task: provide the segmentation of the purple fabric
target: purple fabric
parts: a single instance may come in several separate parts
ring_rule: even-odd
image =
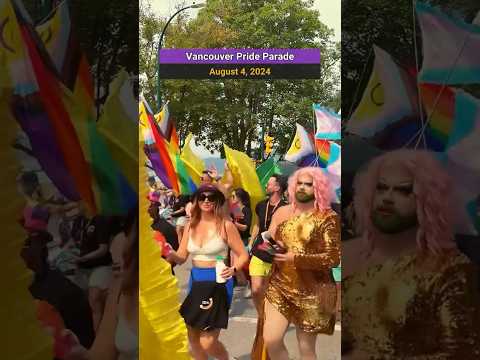
[[[155,148],[154,144],[151,145],[145,145],[144,150],[147,157],[150,161],[152,165],[153,169],[156,174],[160,179],[164,186],[170,189],[173,188],[167,174],[166,170],[161,159],[159,154]]]
[[[12,101],[11,106],[12,113],[21,127],[28,137],[34,154],[44,171],[63,196],[73,201],[80,200],[74,181],[68,171],[61,151],[57,143],[55,134],[53,128],[37,94],[33,94],[26,97],[15,96]]]

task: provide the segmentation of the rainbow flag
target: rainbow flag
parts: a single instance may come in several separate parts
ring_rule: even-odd
[[[449,139],[448,146],[446,152],[449,159],[454,162],[460,164],[468,169],[476,172],[480,172],[480,164],[478,160],[478,156],[480,149],[480,142],[478,141],[480,134],[480,100],[467,93],[462,90],[457,90],[455,97],[455,121]]]
[[[428,119],[428,123],[426,131],[426,135],[427,147],[434,151],[444,151],[447,147],[453,126],[455,117],[455,90],[449,87],[433,84],[420,84],[420,93],[425,112],[426,119]]]
[[[168,149],[168,144],[162,136],[152,113],[145,99],[142,96],[140,103],[140,120],[143,131],[145,142],[145,147],[144,149],[148,158],[151,162],[155,172],[165,186],[171,189],[178,194],[180,190],[178,183],[178,179],[174,165]]]
[[[83,152],[67,101],[68,94],[62,84],[58,82],[55,69],[48,56],[37,34],[30,23],[24,9],[8,1],[2,13],[6,12],[9,19],[9,32],[16,32],[15,39],[20,39],[22,60],[14,59],[11,69],[10,77],[14,89],[10,104],[12,112],[32,144],[32,149],[45,172],[62,194],[72,200],[83,199],[88,208],[92,213],[96,213],[97,209],[93,188],[92,173]]]
[[[160,112],[154,116],[156,122],[160,130],[160,133],[172,147],[175,153],[180,153],[179,142],[179,138],[176,129],[175,123],[170,114],[168,107],[168,101],[162,108]]]
[[[417,18],[420,25],[422,36],[423,58],[422,68],[418,78],[422,82],[441,84],[474,84],[480,82],[480,64],[478,55],[480,52],[480,25],[466,23],[462,20],[449,17],[437,8],[431,6],[417,0],[416,5]]]
[[[89,64],[72,27],[68,7],[68,0],[60,4],[50,15],[48,19],[36,27],[37,32],[43,40],[44,47],[56,69],[58,78],[66,88],[64,92],[64,102],[70,114],[85,157],[91,169],[93,178],[93,190],[99,213],[107,215],[125,214],[136,202],[135,198],[137,182],[132,183],[131,169],[128,174],[120,169],[122,163],[115,162],[106,140],[98,131],[96,119],[96,110],[94,100],[94,89]],[[125,177],[130,174],[130,181]]]
[[[317,139],[316,142],[316,146],[320,167],[325,168],[331,164],[339,160],[341,152],[341,146],[336,143],[332,141],[327,140]]]

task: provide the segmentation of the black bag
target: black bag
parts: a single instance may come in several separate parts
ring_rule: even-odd
[[[272,251],[273,248],[269,246],[268,245],[263,239],[261,235],[262,234],[258,234],[253,243],[251,252],[252,256],[254,256],[267,263],[272,263],[273,261],[274,254],[274,250]]]
[[[227,291],[225,283],[217,283],[213,281],[193,281],[191,289],[189,293],[180,308],[180,313],[184,319],[186,324],[194,328],[204,331],[218,329],[222,328],[226,330],[228,323],[228,313],[229,307],[227,297]]]

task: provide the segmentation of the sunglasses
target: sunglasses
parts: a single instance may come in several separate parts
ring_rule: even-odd
[[[217,195],[213,194],[205,194],[203,193],[199,195],[198,199],[200,202],[204,202],[208,200],[210,202],[216,202],[218,199]]]

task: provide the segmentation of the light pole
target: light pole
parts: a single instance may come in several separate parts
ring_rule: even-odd
[[[190,9],[201,8],[205,6],[205,3],[201,3],[197,4],[193,4],[180,9],[171,16],[165,25],[161,33],[158,45],[157,52],[157,100],[158,110],[160,110],[162,105],[161,95],[161,91],[160,87],[161,87],[160,73],[159,56],[162,45],[163,39],[167,28],[170,23],[174,18],[177,15],[183,11]]]

